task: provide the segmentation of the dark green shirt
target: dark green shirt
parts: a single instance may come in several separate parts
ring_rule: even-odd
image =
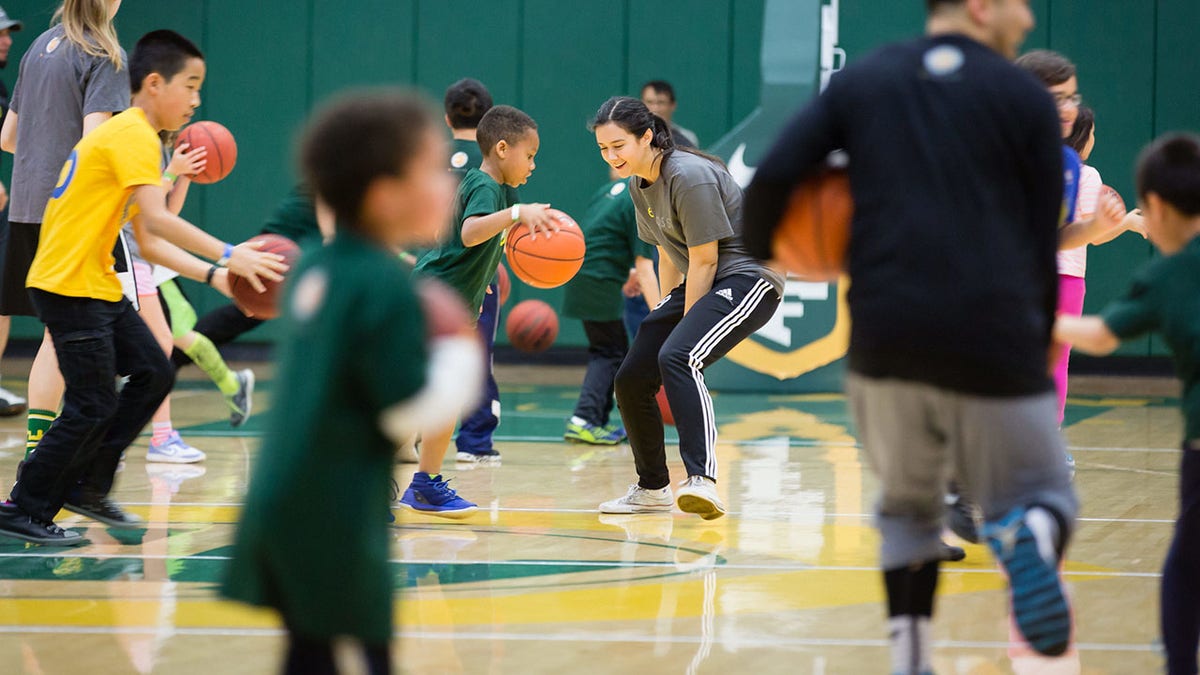
[[[310,190],[303,184],[297,184],[278,204],[261,229],[263,233],[277,234],[292,240],[302,247],[321,244],[322,236],[317,221],[314,203]]]
[[[653,246],[638,238],[637,218],[626,180],[620,180],[606,184],[594,194],[580,223],[587,245],[584,263],[578,274],[565,288],[563,311],[565,316],[594,321],[608,321],[619,320],[623,311],[624,299],[620,291],[637,257],[653,258]]]
[[[462,226],[465,219],[474,216],[484,216],[510,208],[515,203],[510,192],[481,170],[472,168],[464,176],[458,188],[453,222],[446,239],[436,248],[424,254],[417,263],[416,272],[436,277],[456,289],[463,297],[472,311],[478,312],[481,307],[487,287],[494,277],[503,252],[503,235],[499,234],[478,246],[466,247],[462,240]]]
[[[457,174],[459,180],[471,169],[479,169],[482,162],[482,153],[480,147],[476,141],[459,139],[451,139],[450,172]]]
[[[395,446],[380,430],[381,412],[416,395],[425,382],[426,355],[424,317],[408,274],[393,255],[350,232],[341,232],[329,246],[312,249],[289,275],[293,281],[284,298],[284,335],[266,437],[256,458],[223,592],[233,599],[286,610],[285,621],[301,634],[316,638],[348,635],[381,645],[391,639],[393,580],[388,568],[390,532],[386,519]],[[336,533],[336,545],[330,544],[329,533]]]
[[[1171,353],[1176,374],[1184,383],[1182,406],[1186,422],[1186,440],[1200,440],[1200,237],[1195,237],[1177,254],[1155,260],[1141,269],[1135,276],[1131,287],[1125,296],[1109,304],[1102,313],[1104,323],[1123,341],[1153,331],[1161,334]]]

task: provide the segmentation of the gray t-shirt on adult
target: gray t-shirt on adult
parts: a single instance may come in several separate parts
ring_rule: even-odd
[[[712,161],[691,153],[676,150],[663,162],[660,179],[647,186],[637,175],[630,179],[630,192],[636,208],[639,237],[646,242],[662,247],[676,267],[686,275],[689,261],[688,248],[716,241],[718,245],[718,259],[715,280],[737,274],[760,276],[772,284],[777,293],[782,297],[784,279],[748,254],[742,242],[742,191],[729,173]]]
[[[82,135],[82,120],[88,114],[99,112],[121,112],[130,106],[130,85],[127,67],[119,70],[106,57],[89,55],[65,38],[63,26],[57,25],[44,32],[36,39],[22,58],[10,108],[18,114],[17,151],[14,161],[9,218],[11,222],[41,223],[45,208],[69,154]],[[127,60],[122,49],[122,63]]]

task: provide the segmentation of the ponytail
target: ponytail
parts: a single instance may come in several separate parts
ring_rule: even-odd
[[[726,165],[720,158],[689,147],[676,145],[669,124],[662,118],[652,113],[641,100],[630,97],[613,97],[604,102],[590,122],[588,127],[592,132],[597,127],[610,123],[615,124],[636,137],[640,137],[648,130],[652,130],[651,146],[662,151],[663,163],[677,150],[702,157],[725,169]]]

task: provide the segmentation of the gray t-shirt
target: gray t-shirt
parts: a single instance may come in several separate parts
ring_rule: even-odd
[[[742,191],[729,173],[712,161],[691,153],[677,150],[671,154],[663,164],[659,180],[647,186],[636,175],[630,179],[630,192],[636,208],[639,237],[646,242],[663,247],[673,264],[686,276],[689,260],[688,248],[716,241],[718,245],[718,260],[715,280],[737,274],[760,276],[772,284],[779,296],[783,294],[783,278],[748,254],[742,242]]]
[[[18,115],[17,150],[14,161],[9,218],[11,222],[40,223],[46,206],[68,155],[81,137],[84,115],[99,112],[121,112],[130,106],[130,86],[127,68],[118,69],[106,57],[89,55],[65,38],[64,28],[58,24],[36,38],[22,59],[10,107]],[[123,64],[127,58],[122,50]]]

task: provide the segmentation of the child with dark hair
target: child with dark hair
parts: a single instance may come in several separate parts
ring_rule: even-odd
[[[439,279],[456,290],[475,314],[480,311],[490,282],[493,278],[503,252],[502,235],[513,225],[522,221],[531,228],[533,237],[550,236],[558,227],[546,204],[522,204],[513,202],[513,193],[505,188],[524,184],[535,167],[534,159],[539,147],[537,125],[527,114],[509,105],[492,107],[483,117],[476,130],[477,142],[483,153],[482,166],[469,170],[463,177],[456,193],[453,226],[437,247],[423,255],[417,264],[416,272]],[[457,495],[439,473],[455,427],[435,424],[422,429],[418,470],[399,501],[402,507],[422,513],[449,518],[463,518],[476,510],[476,505]]]
[[[624,496],[600,504],[601,513],[669,512],[674,502],[665,452],[663,419],[655,397],[663,386],[680,436],[679,449],[688,475],[677,493],[679,509],[709,519],[720,518],[726,510],[717,492],[716,425],[712,399],[704,380],[704,370],[769,321],[782,299],[783,277],[750,256],[741,241],[742,191],[720,161],[691,149],[677,148],[665,121],[638,99],[614,96],[601,106],[591,123],[602,158],[627,182],[636,211],[639,238],[659,248],[659,279],[662,301],[644,320],[616,376],[615,393],[634,456],[638,479]]]
[[[1141,154],[1137,168],[1137,191],[1149,238],[1162,255],[1137,272],[1127,295],[1109,304],[1098,316],[1059,316],[1055,325],[1055,338],[1094,356],[1110,354],[1122,342],[1154,331],[1162,335],[1173,356],[1175,369],[1184,386],[1182,405],[1185,421],[1180,480],[1180,510],[1171,547],[1164,564],[1161,591],[1161,627],[1167,655],[1167,672],[1173,675],[1197,674],[1197,653],[1200,648],[1200,136],[1171,133],[1155,142]]]
[[[26,461],[7,504],[0,505],[0,534],[40,544],[76,545],[85,541],[78,533],[60,529],[52,520],[62,507],[117,528],[139,527],[141,521],[108,499],[121,455],[141,432],[172,387],[173,372],[162,349],[124,295],[113,268],[113,249],[128,209],[135,209],[134,230],[148,261],[167,263],[190,278],[224,284],[223,265],[261,290],[259,276],[278,281],[286,267],[278,255],[258,252],[256,244],[227,245],[168,211],[162,177],[160,131],[179,129],[194,115],[205,74],[204,58],[196,46],[177,33],[160,29],[140,39],[130,60],[133,106],[100,125],[77,144],[68,157],[47,206],[38,247],[27,280],[31,300],[51,336],[66,387],[63,412]],[[219,262],[212,266],[179,252],[179,247]],[[118,398],[114,382],[118,372],[130,377]]]
[[[426,340],[426,319],[406,267],[397,260],[395,250],[434,243],[448,220],[453,181],[446,171],[447,146],[433,114],[421,98],[402,91],[383,91],[349,96],[323,108],[309,125],[301,142],[300,159],[307,183],[336,214],[338,231],[329,245],[305,252],[283,301],[285,332],[279,363],[279,393],[250,484],[223,593],[233,599],[277,609],[289,634],[284,673],[335,673],[333,639],[344,635],[361,643],[371,674],[389,673],[393,599],[386,514],[395,444],[421,424],[446,420],[478,390],[465,384],[482,378],[482,359],[476,340],[456,337]],[[329,532],[341,542],[335,552],[327,546]]]

